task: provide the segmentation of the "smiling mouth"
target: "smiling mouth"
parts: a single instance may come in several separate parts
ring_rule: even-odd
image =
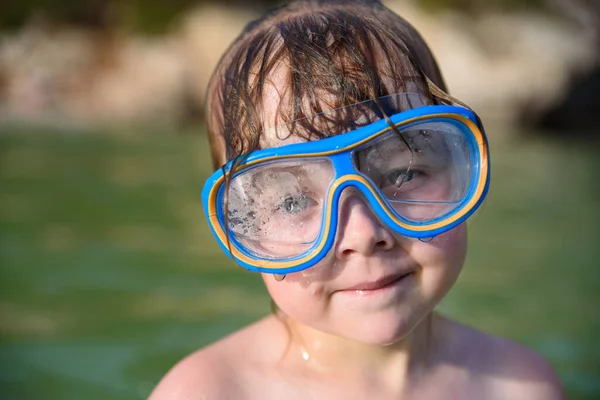
[[[414,270],[406,273],[398,275],[394,275],[380,279],[376,281],[370,282],[366,282],[341,290],[338,292],[347,293],[368,294],[374,293],[395,287],[395,286],[414,274]]]

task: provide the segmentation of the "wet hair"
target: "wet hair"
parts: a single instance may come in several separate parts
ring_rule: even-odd
[[[376,102],[381,97],[404,92],[418,92],[427,95],[433,104],[463,104],[446,94],[446,87],[433,55],[417,31],[403,19],[376,0],[297,0],[267,13],[257,20],[250,22],[221,58],[210,80],[207,95],[207,119],[213,164],[215,169],[260,147],[262,131],[275,125],[299,119],[351,104],[372,100],[384,117],[396,111]],[[327,120],[327,128],[312,129],[308,124],[292,132],[308,140],[321,138],[342,132],[357,116],[338,113],[333,120]],[[266,118],[264,105],[267,96],[273,96],[274,87],[279,103],[274,118]]]

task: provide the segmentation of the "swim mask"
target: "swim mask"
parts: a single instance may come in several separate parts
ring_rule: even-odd
[[[235,165],[232,160],[212,175],[205,184],[202,195],[205,213],[213,234],[225,252],[241,266],[251,271],[284,274],[305,270],[322,260],[334,246],[339,220],[340,198],[345,189],[353,188],[353,195],[360,195],[381,223],[391,231],[404,236],[425,240],[448,231],[466,220],[484,200],[489,186],[490,174],[487,142],[483,128],[473,111],[463,107],[442,105],[428,105],[421,95],[404,93],[355,104],[302,119],[278,127],[278,133],[292,135],[298,131],[328,132],[342,120],[347,121],[337,135],[316,140],[253,151]],[[226,186],[226,173],[231,178]]]

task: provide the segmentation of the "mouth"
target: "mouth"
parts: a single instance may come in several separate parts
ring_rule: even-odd
[[[410,271],[401,274],[397,274],[386,276],[374,281],[363,282],[353,286],[337,291],[341,293],[363,295],[369,295],[387,291],[397,287],[415,275],[414,271]]]

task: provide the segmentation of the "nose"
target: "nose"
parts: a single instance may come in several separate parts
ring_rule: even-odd
[[[357,254],[368,256],[379,250],[388,250],[393,248],[395,244],[394,236],[386,229],[369,208],[364,199],[356,195],[352,195],[342,200],[339,218],[339,224],[335,249],[335,254],[338,259],[345,259]]]

